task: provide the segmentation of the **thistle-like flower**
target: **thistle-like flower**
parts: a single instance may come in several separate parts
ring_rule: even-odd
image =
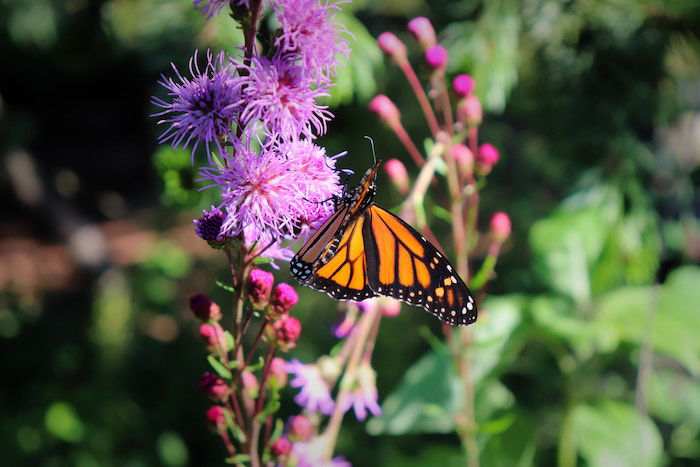
[[[326,132],[326,124],[333,116],[326,106],[319,105],[315,100],[320,97],[329,96],[327,85],[316,86],[305,76],[301,67],[295,64],[292,56],[279,54],[270,59],[258,56],[252,58],[250,66],[237,64],[249,72],[243,79],[243,94],[245,102],[241,118],[244,125],[252,121],[261,121],[269,133],[287,140],[294,139],[301,134],[311,139]]]
[[[335,69],[338,63],[337,58],[338,54],[348,57],[350,50],[347,39],[343,38],[342,34],[350,34],[343,25],[335,21],[335,11],[340,10],[338,3],[331,4],[328,0],[278,0],[273,6],[282,28],[282,34],[275,43],[283,52],[298,54],[305,72],[319,83],[328,82],[335,73]]]
[[[190,78],[182,75],[172,63],[172,67],[179,82],[161,75],[159,83],[169,91],[168,95],[173,99],[169,102],[157,97],[151,97],[151,103],[165,110],[150,115],[155,117],[168,116],[158,121],[158,124],[171,124],[158,138],[159,143],[170,142],[173,147],[192,145],[192,159],[199,144],[204,142],[209,156],[211,142],[217,145],[219,151],[223,151],[219,139],[229,133],[234,120],[240,111],[242,102],[240,94],[241,79],[233,74],[233,68],[223,51],[214,57],[208,50],[206,57],[206,66],[202,71],[198,64],[198,53],[196,50],[189,63]]]
[[[289,384],[293,387],[300,388],[300,392],[295,396],[294,401],[299,405],[310,411],[314,412],[318,411],[326,415],[330,415],[334,408],[335,404],[331,396],[329,386],[323,379],[317,366],[303,364],[298,359],[294,359],[286,365],[287,372],[294,375]]]

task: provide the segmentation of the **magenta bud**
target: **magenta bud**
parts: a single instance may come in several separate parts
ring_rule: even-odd
[[[286,283],[279,283],[275,288],[272,293],[270,301],[270,304],[274,312],[281,314],[288,313],[298,302],[299,298],[294,288],[290,285]]]
[[[391,125],[400,119],[400,112],[394,103],[385,95],[381,94],[374,97],[370,102],[368,106],[369,110],[379,116],[378,117]]]
[[[485,143],[479,146],[476,158],[478,164],[482,167],[490,169],[492,167],[497,163],[500,157],[499,152],[494,146],[488,143]]]
[[[288,456],[291,451],[292,447],[292,443],[288,439],[284,438],[279,438],[272,443],[271,448],[271,452],[274,457],[283,457]]]
[[[230,389],[224,380],[214,374],[209,372],[205,372],[200,379],[199,386],[204,394],[216,402],[223,402],[229,396]]]
[[[393,158],[387,161],[384,166],[384,169],[390,180],[397,188],[401,194],[406,195],[409,190],[409,182],[407,170],[404,164],[400,160]]]
[[[199,329],[199,333],[201,338],[207,345],[211,349],[218,349],[224,352],[228,350],[228,343],[223,328],[217,323],[212,325],[208,324],[202,324]]]
[[[299,338],[301,331],[301,323],[296,318],[286,315],[274,322],[274,327],[278,344],[279,344],[282,350],[287,351],[295,346],[295,342]]]
[[[438,44],[432,46],[425,51],[425,59],[427,64],[432,68],[436,70],[441,70],[445,68],[447,64],[448,60],[448,54],[446,49],[442,46]]]
[[[469,95],[473,92],[475,86],[475,82],[473,78],[469,75],[465,74],[460,74],[454,78],[453,83],[453,88],[455,92],[458,96],[465,97]]]
[[[220,307],[207,296],[202,294],[198,294],[190,297],[189,307],[198,318],[204,321],[216,321],[222,318]]]
[[[254,373],[245,369],[241,374],[241,379],[244,393],[247,397],[252,398],[257,398],[259,391],[259,384],[257,378]]]
[[[459,169],[462,174],[469,177],[472,173],[474,161],[474,156],[472,152],[466,145],[462,144],[456,144],[451,147],[451,153],[457,163]]]
[[[381,50],[389,57],[397,61],[406,59],[406,45],[391,32],[384,32],[377,37],[377,42]]]
[[[420,44],[423,49],[427,49],[436,44],[436,35],[433,27],[429,19],[425,17],[416,17],[409,21],[407,27],[414,37]]]
[[[288,422],[287,435],[291,440],[296,442],[309,440],[313,434],[314,429],[312,421],[308,418],[302,415],[298,415],[290,418]]]
[[[224,408],[218,405],[210,407],[207,411],[206,414],[207,423],[213,428],[220,429],[225,426],[226,419],[225,412]]]
[[[248,281],[248,297],[255,307],[259,309],[263,308],[268,304],[273,283],[274,283],[274,276],[268,272],[258,268],[253,268],[250,273]]]
[[[457,106],[457,117],[466,127],[476,126],[482,123],[483,115],[483,110],[477,95],[471,94],[460,100]]]
[[[492,217],[489,224],[490,225],[490,229],[495,239],[499,242],[504,242],[509,236],[511,232],[511,222],[509,216],[504,212],[495,212]]]

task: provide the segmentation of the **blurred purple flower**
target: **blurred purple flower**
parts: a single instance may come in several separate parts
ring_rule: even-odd
[[[356,418],[362,422],[367,416],[368,411],[375,416],[381,415],[381,409],[377,401],[378,397],[376,385],[376,373],[371,367],[369,363],[364,363],[359,366],[354,387],[350,393],[349,397],[340,402],[342,411],[346,411],[353,407]]]
[[[263,57],[252,57],[250,66],[237,64],[248,71],[248,75],[243,78],[243,95],[245,99],[245,107],[241,115],[241,120],[245,124],[251,121],[260,120],[271,135],[278,135],[285,140],[294,139],[302,134],[311,139],[326,132],[326,122],[331,120],[333,116],[326,106],[317,105],[316,98],[329,95],[326,85],[316,86],[303,76],[301,68],[293,63],[293,59],[288,55],[284,56],[278,55],[270,59]]]
[[[294,359],[286,364],[287,372],[294,375],[294,377],[289,384],[293,387],[300,388],[300,392],[295,396],[294,401],[302,407],[313,412],[318,411],[326,415],[331,415],[335,405],[330,393],[329,385],[322,378],[317,366],[303,364],[298,359]]]
[[[335,73],[335,68],[338,63],[336,55],[341,54],[348,58],[350,51],[347,39],[343,38],[341,34],[351,35],[343,25],[335,21],[335,11],[340,10],[339,2],[332,4],[327,0],[278,0],[273,6],[282,28],[283,33],[275,43],[284,53],[297,53],[307,74],[320,83],[328,82]]]
[[[200,11],[203,16],[207,17],[207,19],[219,14],[222,9],[227,6],[233,1],[229,0],[193,0],[193,5],[196,10]],[[247,3],[247,0],[244,1]]]
[[[173,147],[187,146],[193,141],[192,160],[196,149],[202,141],[206,144],[208,158],[210,154],[209,144],[214,142],[221,152],[220,137],[229,133],[233,121],[239,112],[242,101],[240,94],[241,79],[233,74],[228,58],[222,52],[215,57],[208,51],[206,55],[206,66],[202,72],[198,64],[198,50],[189,62],[189,69],[192,79],[182,76],[175,66],[171,64],[179,82],[161,75],[162,79],[159,83],[167,89],[172,101],[168,102],[155,96],[151,98],[151,103],[166,110],[151,114],[155,117],[168,116],[158,121],[158,124],[167,123],[171,125],[158,138],[159,143],[170,141]]]
[[[325,459],[327,448],[326,450],[327,439],[323,437],[319,437],[310,441],[293,443],[292,450],[297,462],[295,466],[300,467],[352,467],[351,463],[341,456],[337,456],[329,460]]]

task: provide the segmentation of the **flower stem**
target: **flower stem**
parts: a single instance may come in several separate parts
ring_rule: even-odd
[[[406,59],[397,62],[407,79],[416,96],[426,119],[432,135],[435,140],[437,136],[440,130],[435,114],[424,90],[409,61]]]

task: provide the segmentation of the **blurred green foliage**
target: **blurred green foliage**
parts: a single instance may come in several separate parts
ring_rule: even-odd
[[[498,146],[503,157],[481,193],[483,226],[493,211],[507,210],[515,229],[501,256],[475,331],[476,410],[483,466],[572,465],[695,465],[700,459],[700,267],[700,199],[697,191],[700,160],[700,4],[695,0],[578,0],[420,1],[355,1],[340,17],[355,37],[353,54],[340,72],[329,102],[337,117],[321,141],[331,155],[348,149],[341,163],[361,172],[372,160],[362,135],[371,134],[381,155],[408,160],[390,134],[366,111],[366,101],[377,92],[387,93],[400,106],[405,126],[417,143],[429,135],[410,91],[393,64],[385,63],[372,38],[389,29],[406,41],[419,70],[420,56],[404,26],[415,15],[429,16],[451,56],[449,74],[468,72],[477,79],[477,92],[488,112],[479,137]],[[169,240],[158,240],[137,265],[109,265],[84,277],[74,289],[35,296],[13,288],[0,294],[0,351],[3,356],[0,402],[0,450],[7,465],[87,466],[216,465],[225,457],[219,442],[205,427],[204,414],[208,404],[195,385],[207,362],[184,303],[195,292],[208,292],[226,308],[228,293],[212,284],[215,278],[227,282],[222,260],[198,259]],[[147,213],[148,227],[161,233],[213,203],[213,193],[197,192],[188,152],[153,146],[158,132],[147,97],[159,93],[157,75],[168,72],[170,60],[182,69],[195,48],[235,50],[242,38],[226,14],[206,23],[185,0],[0,0],[0,142],[1,155],[18,145],[29,148],[39,160],[48,179],[65,166],[77,172],[88,194],[73,203],[98,219],[110,218],[93,205],[102,183]],[[461,407],[460,386],[435,320],[408,306],[398,318],[383,322],[374,362],[384,414],[364,424],[346,421],[337,450],[357,465],[465,465],[452,417]],[[309,361],[328,351],[336,341],[328,333],[336,304],[322,294],[300,289],[301,302],[295,312],[304,323],[303,338],[291,355]],[[382,179],[379,203],[391,207],[401,200]],[[150,177],[133,171],[145,154],[153,154]],[[450,231],[446,221],[428,209],[437,235]],[[294,410],[290,391],[283,391],[283,413]],[[283,266],[276,279],[291,281]]]

